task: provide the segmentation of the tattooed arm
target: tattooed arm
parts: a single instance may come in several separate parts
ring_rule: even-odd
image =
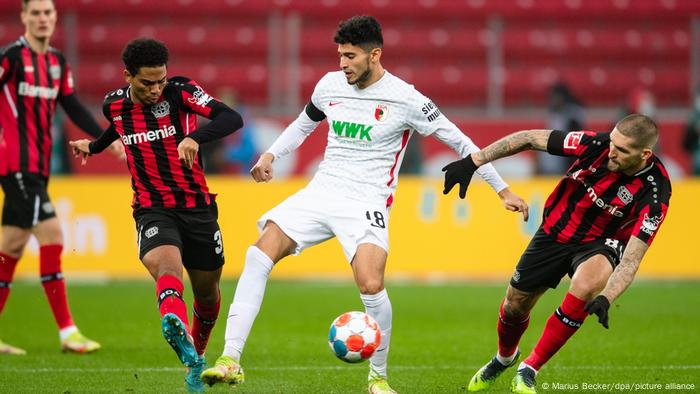
[[[477,152],[471,155],[474,163],[478,166],[491,162],[500,158],[512,155],[525,150],[537,150],[546,151],[549,138],[552,130],[534,129],[536,130],[526,130],[517,132],[509,135],[497,141]]]
[[[624,251],[621,261],[609,279],[605,287],[601,293],[604,296],[611,302],[618,298],[627,288],[631,284],[640,265],[642,259],[648,249],[648,245],[633,235],[629,241]]]

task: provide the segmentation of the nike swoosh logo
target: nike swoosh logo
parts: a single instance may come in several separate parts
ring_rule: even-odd
[[[341,102],[329,102],[329,106],[333,106],[343,103]]]

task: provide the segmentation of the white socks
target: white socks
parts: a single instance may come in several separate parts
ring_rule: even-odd
[[[375,353],[370,359],[370,366],[371,370],[383,377],[387,377],[387,362],[392,324],[392,306],[385,288],[377,294],[371,295],[361,294],[360,296],[365,307],[366,313],[376,320],[381,330],[381,343]]]
[[[269,275],[274,265],[271,259],[256,246],[250,246],[247,251],[245,265],[238,282],[232,304],[230,306],[226,325],[225,344],[223,355],[230,357],[239,362],[247,338],[250,333],[253,323],[260,309]]]
[[[78,331],[78,328],[74,325],[70,325],[72,326],[69,326],[59,330],[59,339],[62,341],[66,340],[71,334]]]
[[[518,353],[519,349],[515,349],[517,350],[511,355],[512,356],[506,357],[501,356],[499,352],[497,352],[496,357],[496,358],[502,365],[509,366],[513,361]]]

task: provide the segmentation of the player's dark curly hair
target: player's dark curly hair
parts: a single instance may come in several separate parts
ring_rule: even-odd
[[[334,37],[334,42],[338,44],[350,44],[362,47],[367,52],[374,48],[381,48],[383,45],[383,38],[380,24],[374,17],[365,15],[359,15],[351,18],[340,23],[337,31]]]
[[[140,38],[131,41],[126,45],[122,53],[122,60],[128,72],[132,75],[136,75],[139,71],[141,67],[159,67],[167,64],[168,60],[168,49],[163,43],[157,40],[148,38]]]

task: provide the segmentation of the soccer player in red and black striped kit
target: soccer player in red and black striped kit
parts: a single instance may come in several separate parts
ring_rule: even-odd
[[[88,353],[99,349],[100,345],[82,335],[74,323],[68,304],[60,257],[63,246],[62,230],[47,192],[47,186],[50,170],[52,142],[51,127],[57,104],[61,105],[72,121],[88,134],[98,136],[103,131],[90,113],[77,99],[69,66],[60,52],[48,45],[58,19],[53,0],[23,0],[20,17],[25,27],[24,35],[0,51],[0,178],[4,195],[2,218],[2,242],[0,248],[0,313],[7,301],[16,266],[31,235],[35,236],[39,244],[41,281],[59,329],[62,350],[80,353]],[[0,342],[0,354],[26,354],[25,350]]]
[[[183,77],[167,78],[168,49],[160,42],[152,39],[136,39],[127,44],[121,57],[125,65],[124,75],[129,86],[107,93],[102,111],[110,122],[109,128],[96,141],[82,140],[70,142],[76,154],[85,157],[100,152],[119,138],[126,148],[127,162],[132,178],[134,216],[138,233],[139,257],[156,282],[156,290],[164,337],[176,352],[181,362],[189,368],[185,380],[190,391],[203,391],[204,387],[199,376],[205,366],[204,351],[211,331],[217,318],[220,304],[219,281],[224,261],[222,238],[217,221],[218,213],[214,194],[209,192],[200,162],[199,144],[225,137],[244,125],[238,113],[207,93],[193,80]],[[183,267],[187,270],[194,294],[193,321],[190,331],[186,306],[183,300]],[[212,119],[207,125],[196,127],[197,114]]]
[[[486,390],[506,368],[515,364],[520,354],[518,343],[529,323],[529,314],[539,298],[549,288],[555,288],[565,274],[571,276],[571,284],[562,304],[547,321],[544,331],[533,351],[519,366],[510,388],[516,393],[536,393],[536,372],[567,342],[589,314],[596,314],[600,323],[608,329],[608,308],[631,284],[643,257],[665,219],[671,195],[671,185],[666,168],[651,151],[658,139],[658,129],[654,122],[644,115],[632,114],[619,121],[610,133],[598,133],[587,131],[564,132],[553,130],[530,130],[514,133],[469,156],[445,166],[445,195],[456,184],[460,183],[460,198],[464,196],[473,172],[481,165],[524,150],[538,150],[561,156],[574,156],[576,160],[545,203],[542,224],[520,259],[500,308],[498,324],[498,350],[496,356],[476,373],[469,383],[469,391]]]

